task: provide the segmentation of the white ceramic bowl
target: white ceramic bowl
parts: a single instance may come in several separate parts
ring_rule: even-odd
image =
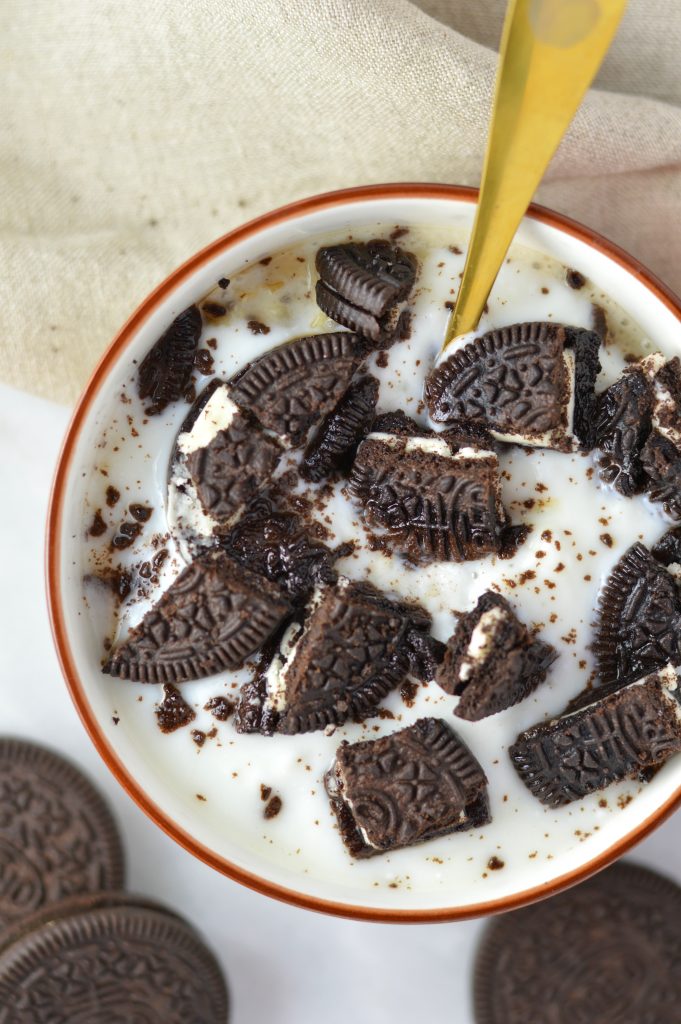
[[[618,813],[608,815],[586,841],[553,846],[551,854],[532,860],[511,857],[503,870],[473,880],[465,871],[441,874],[433,867],[433,883],[399,887],[354,885],[351,871],[337,879],[308,866],[302,871],[292,859],[232,831],[220,803],[196,801],[192,780],[188,787],[154,756],[154,747],[130,715],[113,720],[125,684],[101,675],[101,639],[88,627],[82,587],[83,480],[92,470],[96,438],[123,380],[130,380],[134,360],[139,361],[177,313],[209,292],[218,278],[234,273],[246,262],[325,231],[349,230],[370,222],[471,224],[476,191],[452,186],[401,184],[349,190],[315,197],[270,213],[221,238],[180,267],[146,299],[110,345],[85,390],[71,422],[57,470],[49,515],[47,570],[49,601],[55,642],[71,696],[96,747],[124,788],[152,819],[183,846],[221,872],[264,893],[304,907],[352,917],[388,921],[435,921],[479,915],[517,907],[577,882],[612,862],[669,815],[681,800],[681,756],[674,759]],[[658,338],[673,339],[681,354],[681,305],[671,293],[632,258],[589,230],[551,211],[533,207],[519,230],[518,241],[578,269],[620,305],[638,322],[654,344]],[[579,824],[578,804],[564,813],[575,814],[574,826]],[[523,822],[516,818],[514,828],[522,832]],[[547,824],[557,812],[547,812]],[[167,450],[157,456],[166,461]]]

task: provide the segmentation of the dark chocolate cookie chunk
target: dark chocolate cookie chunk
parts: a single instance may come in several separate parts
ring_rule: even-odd
[[[28,919],[20,934],[15,931],[0,952],[0,1002],[3,1024],[111,1024],[115,1022],[160,1021],[169,1024],[227,1024],[228,995],[219,964],[192,928],[181,918],[148,900],[125,894],[107,893],[88,901],[70,900],[54,907],[51,915],[44,912]]]
[[[646,477],[646,491],[651,501],[661,504],[668,516],[675,520],[681,520],[681,447],[657,430],[653,430],[642,449],[641,456],[641,464]]]
[[[374,713],[379,702],[406,677],[414,656],[414,633],[425,633],[430,625],[430,618],[419,605],[393,601],[368,583],[360,583],[341,578],[337,584],[316,591],[308,607],[306,616],[293,622],[285,632],[265,671],[259,686],[248,688],[238,722],[255,721],[260,731],[292,734],[322,729],[329,725],[340,725],[349,718],[361,719]],[[258,702],[262,702],[262,714],[254,719],[250,709]]]
[[[391,316],[395,306],[407,297],[414,283],[416,272],[416,258],[388,241],[374,240],[367,243],[350,243],[322,248],[317,252],[316,265],[320,278],[316,286],[316,300],[321,309],[332,319],[376,343],[385,344],[395,331],[398,316]]]
[[[294,604],[304,602],[317,584],[335,582],[336,574],[332,568],[337,555],[324,544],[310,535],[297,516],[276,509],[268,498],[262,497],[252,504],[236,526],[221,541],[221,547],[237,562],[281,587]]]
[[[247,570],[221,551],[212,551],[199,557],[184,570],[103,666],[105,673],[138,682],[159,683],[175,683],[204,677],[226,669],[237,668],[262,645],[291,611],[291,606],[278,586]]]
[[[181,399],[187,390],[190,381],[202,326],[201,314],[197,306],[193,304],[180,314],[151,349],[140,365],[138,371],[138,393],[141,400],[151,399],[152,405],[147,411],[149,415],[159,413],[170,403]]]
[[[610,574],[599,597],[598,616],[593,647],[602,684],[618,681],[626,682],[652,672],[668,663],[675,665],[681,664],[681,594],[674,578],[650,553],[642,544],[636,543],[623,555]]]
[[[14,738],[0,738],[0,930],[42,906],[74,895],[122,886],[124,872],[122,848],[112,816],[103,800],[84,776],[71,764],[47,749]]]
[[[508,750],[514,767],[529,790],[544,804],[555,807],[569,803],[647,768],[662,764],[675,753],[681,752],[681,708],[675,671],[669,667],[614,690],[610,687],[602,697],[597,689],[593,691],[593,702],[548,722],[542,723],[523,732]]]
[[[359,444],[369,432],[374,418],[379,389],[379,382],[371,376],[365,376],[353,382],[335,408],[326,416],[306,448],[300,467],[301,477],[316,483],[336,471],[349,469]]]
[[[594,332],[547,322],[518,324],[492,331],[461,347],[431,372],[426,382],[425,395],[431,416],[437,422],[482,421],[497,439],[567,451],[579,448],[589,451],[594,442],[596,415],[595,381],[600,368],[598,353],[600,339]]]
[[[458,717],[474,721],[493,715],[524,700],[544,679],[557,654],[553,646],[534,638],[519,620],[509,602],[499,594],[487,591],[478,600],[474,609],[460,618],[455,632],[448,642],[445,655],[435,679],[445,691],[461,698],[454,712]]]
[[[395,410],[379,414],[374,420],[372,426],[372,432],[379,433],[387,433],[403,437],[434,436],[434,431],[423,427],[401,410]]]
[[[681,527],[677,527],[669,530],[651,549],[651,553],[656,560],[665,566],[669,566],[673,564],[681,564]]]
[[[248,502],[269,483],[283,452],[280,442],[260,428],[256,420],[232,401],[228,385],[216,379],[199,396],[179,431],[169,466],[167,514],[169,526],[177,539],[184,557],[189,560],[192,554],[213,543],[243,512]]]
[[[644,372],[639,367],[628,370],[600,396],[596,434],[597,462],[601,478],[626,497],[642,492],[645,484],[645,475],[641,460],[641,451],[651,430],[653,403],[652,390]]]
[[[170,733],[191,723],[196,717],[196,713],[183,697],[179,691],[174,685],[166,683],[163,687],[163,699],[156,707],[155,712],[159,728],[164,733]]]
[[[412,726],[376,740],[341,744],[334,765],[326,777],[326,788],[339,824],[341,836],[350,854],[357,858],[364,858],[408,846],[451,833],[485,825],[490,821],[486,790],[487,780],[481,767],[469,749],[443,720],[422,717]]]
[[[486,930],[477,955],[474,976],[475,1024],[575,1024],[670,1024],[680,1020],[681,988],[678,953],[681,948],[681,889],[671,881],[630,863],[620,863],[566,892],[495,919]]]
[[[394,546],[402,551],[413,561],[441,560],[462,561],[476,559],[499,549],[501,531],[508,520],[500,499],[497,457],[495,453],[465,448],[455,452],[444,439],[436,436],[406,437],[372,432],[359,447],[350,478],[350,492],[368,522],[387,531]]]
[[[346,390],[352,377],[365,356],[365,348],[355,334],[339,332],[298,338],[270,350],[240,371],[229,383],[233,401],[253,414],[263,426],[277,434],[294,447],[303,444],[310,428],[324,417],[336,404]]]

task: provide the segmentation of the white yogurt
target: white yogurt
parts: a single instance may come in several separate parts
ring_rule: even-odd
[[[591,456],[511,446],[500,454],[502,499],[514,522],[530,524],[533,532],[510,561],[490,557],[474,562],[432,564],[415,570],[368,547],[358,512],[337,486],[319,516],[337,542],[358,540],[357,551],[337,566],[350,579],[365,579],[392,593],[420,601],[433,617],[433,633],[444,641],[453,633],[458,611],[468,611],[489,587],[508,597],[522,620],[561,653],[543,684],[527,700],[486,720],[472,723],[452,717],[457,701],[432,683],[420,686],[410,708],[396,691],[383,704],[393,717],[300,736],[239,736],[230,722],[218,723],[202,708],[209,697],[234,693],[250,675],[242,670],[182,685],[182,692],[198,713],[193,728],[219,731],[198,750],[186,728],[163,736],[152,713],[161,688],[101,677],[99,716],[114,715],[119,746],[132,745],[163,779],[183,821],[209,820],[213,844],[238,845],[256,871],[275,864],[294,886],[303,873],[311,890],[365,894],[366,900],[393,901],[395,887],[434,903],[465,887],[472,901],[489,899],[511,870],[527,885],[556,872],[555,864],[583,843],[596,843],[612,816],[629,813],[618,808],[618,797],[636,797],[640,783],[625,782],[568,807],[550,811],[531,796],[512,769],[506,750],[522,729],[560,712],[592,677],[593,612],[602,580],[634,539],[652,545],[667,527],[658,510],[640,498],[626,499],[599,484]],[[487,773],[493,822],[488,826],[361,862],[352,861],[340,840],[322,782],[340,743],[387,734],[425,715],[442,716],[469,745]],[[141,500],[155,509],[136,544],[115,556],[121,566],[139,565],[161,547],[169,551],[155,584],[141,578],[116,619],[113,599],[103,587],[84,586],[81,622],[94,647],[103,652],[104,638],[124,635],[182,568],[182,560],[168,533],[164,507],[168,463],[174,439],[189,407],[182,402],[147,420],[137,399],[132,365],[123,403],[113,393],[85,487],[84,525],[99,508],[110,530],[83,543],[82,576],[105,567],[112,532],[125,517],[128,503]],[[338,329],[314,306],[314,254],[320,244],[345,238],[338,232],[320,239],[304,238],[295,247],[273,255],[268,265],[256,263],[235,274],[227,291],[213,296],[232,303],[224,318],[204,327],[202,342],[215,338],[215,371],[223,380],[264,351],[296,335]],[[437,356],[465,257],[466,233],[415,225],[400,243],[415,252],[422,267],[412,303],[413,337],[389,350],[387,367],[369,366],[380,382],[379,411],[401,409],[427,426],[421,398],[424,378]],[[577,292],[565,284],[565,269],[549,257],[515,245],[500,272],[480,332],[526,320],[549,320],[591,328],[593,300],[607,309],[612,342],[603,352],[599,391],[612,382],[625,366],[624,354],[650,352],[650,343],[621,309],[590,284]],[[260,784],[268,785],[283,799],[280,814],[264,820]],[[388,234],[394,225],[371,224],[352,233],[356,239]],[[107,508],[104,491],[111,484],[123,495],[115,507]],[[508,870],[489,874],[485,868],[492,854],[505,862]],[[253,319],[271,327],[269,335],[254,335],[246,326]],[[677,340],[655,341],[668,357],[678,353]],[[278,700],[279,684],[272,678],[272,700]],[[282,458],[283,469],[296,454]]]

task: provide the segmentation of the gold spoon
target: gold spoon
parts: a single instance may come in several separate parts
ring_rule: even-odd
[[[626,0],[510,0],[502,35],[494,102],[483,169],[479,200],[457,300],[447,326],[443,352],[456,337],[475,329],[509,246],[549,162],[607,52],[626,5]]]

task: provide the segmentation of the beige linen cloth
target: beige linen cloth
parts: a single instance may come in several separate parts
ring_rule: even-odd
[[[504,0],[116,0],[0,0],[0,162],[2,215],[0,221],[0,379],[59,401],[73,401],[112,334],[154,284],[197,249],[239,223],[284,202],[324,190],[363,183],[406,180],[477,184],[480,175]],[[681,291],[681,0],[633,0],[600,75],[549,170],[538,200],[584,221],[630,250],[673,287]]]

